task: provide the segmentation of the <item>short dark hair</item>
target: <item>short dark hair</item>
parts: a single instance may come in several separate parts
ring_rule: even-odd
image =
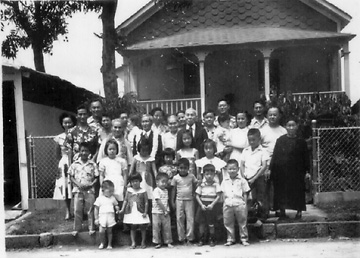
[[[104,152],[107,157],[108,155],[108,150],[107,152],[108,147],[110,144],[114,144],[116,146],[117,150],[116,154],[120,153],[119,152],[119,146],[117,142],[115,142],[117,141],[113,139],[109,139],[106,143],[105,145]]]
[[[65,112],[63,113],[59,116],[59,122],[62,128],[64,129],[63,125],[62,124],[64,119],[66,118],[70,118],[72,121],[74,126],[76,125],[77,121],[76,117],[73,115]]]
[[[139,140],[141,141],[139,142],[137,147],[139,154],[141,150],[141,149],[146,148],[148,148],[150,153],[151,153],[152,147],[152,141],[151,143],[150,139],[147,139],[143,137]]]
[[[235,164],[238,168],[239,166],[239,164],[237,160],[235,159],[230,159],[227,161],[227,165]]]
[[[77,106],[76,111],[78,111],[82,109],[85,109],[87,113],[89,112],[87,106],[86,108],[85,104],[79,104],[81,105]]]
[[[185,111],[184,110],[180,110],[176,112],[176,116],[180,113],[186,114],[185,113]]]
[[[171,148],[165,148],[162,153],[163,157],[167,156],[171,156],[174,160],[175,156],[175,151]]]
[[[264,108],[266,106],[264,101],[262,100],[256,100],[255,102],[254,100],[253,106],[254,108],[255,104],[261,104]]]
[[[139,115],[135,114],[131,114],[133,115],[130,115],[129,119],[134,125],[139,126],[140,126],[140,119]]]
[[[230,121],[230,117],[229,114],[222,114],[218,116],[218,122],[221,123],[228,121]]]
[[[152,116],[154,116],[155,112],[160,111],[161,112],[163,117],[165,117],[165,113],[160,107],[156,107],[152,109],[149,114]]]
[[[299,124],[299,119],[295,116],[290,116],[286,118],[285,123],[288,123],[289,121],[293,121],[297,124]]]
[[[108,180],[104,180],[101,186],[101,187],[104,191],[104,189],[114,188],[114,183],[112,181]]]
[[[86,148],[90,151],[91,150],[90,143],[86,142],[81,142],[79,145],[79,151],[82,147],[85,148]]]
[[[218,104],[223,101],[226,102],[227,105],[229,105],[229,103],[228,99],[224,98],[222,98],[218,100],[217,103]]]
[[[131,181],[138,180],[141,182],[142,182],[142,178],[140,173],[136,172],[134,172],[130,174],[128,180],[129,184]]]
[[[215,172],[215,166],[212,164],[206,164],[203,168],[203,173],[205,173],[207,171],[211,171]]]
[[[188,159],[186,158],[181,158],[178,160],[178,164],[180,167],[181,164],[187,167],[188,169],[190,167],[190,163]]]
[[[214,110],[210,109],[209,109],[204,112],[203,113],[203,117],[204,117],[208,114],[210,113],[214,115],[215,117],[216,114]]]
[[[102,113],[102,117],[107,117],[111,119],[112,121],[112,118],[110,114],[105,112],[106,113]]]
[[[217,149],[215,141],[214,141],[210,139],[206,139],[201,145],[201,149],[204,149],[205,147],[205,145],[210,144],[211,144],[214,150],[214,153],[217,153]]]
[[[261,137],[261,133],[259,129],[255,128],[251,128],[251,130],[250,128],[247,134],[247,136],[256,136]]]
[[[181,136],[180,140],[181,138],[181,141],[179,143],[178,149],[180,149],[184,148],[183,140],[182,139],[184,134],[186,134],[190,136],[192,141],[191,146],[193,149],[194,145],[194,139],[191,131],[190,130],[186,130],[182,132]]]
[[[89,104],[89,106],[90,108],[91,104],[95,102],[99,102],[101,105],[102,106],[103,106],[102,99],[98,98],[94,98],[92,99],[88,102]]]
[[[169,178],[168,174],[164,173],[158,173],[155,179],[156,181],[166,178],[164,179],[169,180]]]

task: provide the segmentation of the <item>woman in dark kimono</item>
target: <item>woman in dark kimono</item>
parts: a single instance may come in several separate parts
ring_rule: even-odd
[[[305,140],[298,137],[297,134],[298,124],[295,118],[288,119],[286,124],[287,134],[282,136],[277,140],[270,166],[271,173],[270,177],[274,185],[274,210],[280,210],[280,218],[286,218],[285,209],[290,209],[298,211],[295,218],[300,219],[302,215],[302,211],[306,211],[305,200],[305,175],[308,173],[310,164],[307,146]]]

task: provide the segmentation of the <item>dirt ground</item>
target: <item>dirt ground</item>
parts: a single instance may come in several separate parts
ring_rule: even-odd
[[[73,229],[73,220],[65,220],[65,210],[55,210],[38,211],[34,211],[24,216],[11,226],[6,228],[6,235],[13,235],[38,234],[45,232],[57,233],[66,232],[71,232]],[[341,203],[334,205],[329,205],[320,207],[327,215],[326,221],[360,221],[360,203],[356,202],[351,203]],[[297,220],[287,220],[283,222],[289,223],[294,222],[300,222]],[[84,224],[84,228],[86,228],[86,221]]]

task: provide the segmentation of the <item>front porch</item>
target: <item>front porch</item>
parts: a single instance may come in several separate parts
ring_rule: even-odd
[[[201,105],[201,98],[190,98],[186,99],[176,99],[158,100],[138,101],[144,108],[147,114],[151,109],[155,107],[159,107],[164,110],[166,114],[174,114],[180,110],[184,110],[190,107],[195,108],[198,112],[198,117],[201,118],[202,116],[202,112],[199,108]],[[326,91],[324,92],[316,92],[294,93],[289,93],[290,98],[295,101],[300,102],[305,99],[311,103],[315,102],[317,100],[331,99],[337,101],[346,93],[343,91]]]

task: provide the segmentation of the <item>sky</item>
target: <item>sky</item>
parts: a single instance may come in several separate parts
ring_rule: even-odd
[[[103,95],[103,88],[102,77],[100,72],[101,64],[102,42],[94,33],[101,34],[101,21],[98,14],[93,13],[81,14],[75,14],[72,18],[68,20],[68,42],[64,42],[64,38],[60,38],[54,43],[53,54],[44,56],[46,72],[60,77],[71,82],[76,85],[87,89],[99,94]],[[353,17],[351,22],[344,28],[342,32],[355,34],[359,35],[350,42],[350,69],[351,91],[350,97],[353,103],[360,99],[360,0],[327,0],[349,14]],[[148,2],[150,0],[118,0],[118,6],[116,16],[115,23],[116,27],[128,18]],[[21,50],[16,60],[5,60],[6,63],[34,68],[32,49]],[[117,52],[116,57],[116,66],[122,65],[122,57]],[[123,90],[120,86],[119,90],[121,94]]]

